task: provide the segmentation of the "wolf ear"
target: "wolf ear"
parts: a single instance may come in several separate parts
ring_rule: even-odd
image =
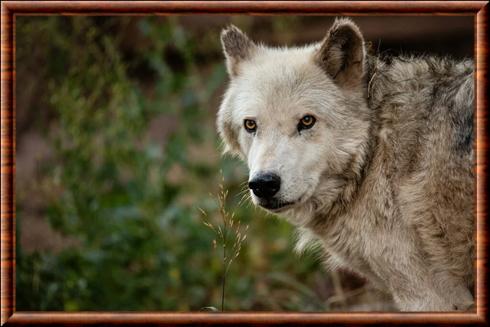
[[[250,58],[253,54],[256,48],[255,43],[248,38],[242,31],[233,25],[230,26],[222,30],[221,35],[221,41],[224,53],[226,58],[227,68],[229,75],[233,77],[238,74],[238,69],[239,63]]]
[[[328,32],[319,49],[315,56],[315,60],[336,83],[343,88],[354,90],[361,85],[364,74],[364,63],[365,57],[364,39],[357,25],[349,19],[344,18],[336,20]]]

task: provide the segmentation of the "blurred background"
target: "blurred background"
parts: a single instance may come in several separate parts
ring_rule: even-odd
[[[322,267],[321,256],[313,251],[300,255],[293,253],[295,231],[285,222],[254,208],[248,200],[242,201],[247,173],[245,165],[236,159],[220,156],[220,144],[215,131],[215,115],[227,81],[219,39],[219,30],[231,22],[248,33],[252,39],[273,45],[297,45],[322,39],[334,18],[330,16],[195,16],[68,17],[64,16],[16,17],[16,105],[17,127],[16,188],[17,206],[17,310],[130,310],[197,311],[206,306],[220,307],[223,264],[220,246],[214,247],[215,233],[203,224],[203,210],[212,224],[220,224],[220,209],[216,197],[220,184],[229,192],[226,208],[242,226],[250,225],[239,256],[233,262],[227,275],[225,311],[334,311],[393,310],[390,298],[376,291],[362,279],[345,271],[329,272]],[[473,16],[382,16],[378,17],[354,17],[374,51],[386,55],[404,53],[445,55],[456,58],[473,57]]]

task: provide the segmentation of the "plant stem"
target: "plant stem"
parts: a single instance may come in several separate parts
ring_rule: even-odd
[[[226,271],[223,275],[222,286],[222,298],[221,307],[221,311],[224,312],[224,307],[225,295],[225,291],[226,275]]]
[[[221,297],[222,295],[221,304],[221,311],[224,312],[225,298],[225,287],[226,283],[227,265],[226,249],[227,245],[227,239],[228,225],[225,208],[226,194],[223,190],[222,192],[222,196],[220,206],[221,206],[222,214],[221,214],[223,222],[223,267],[222,288],[222,292]]]
[[[222,313],[224,311],[225,295],[225,287],[227,270],[226,257],[226,237],[227,231],[225,226],[224,236],[223,249],[223,271],[222,282],[221,309]]]

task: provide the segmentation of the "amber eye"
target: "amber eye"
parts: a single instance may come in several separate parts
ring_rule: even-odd
[[[306,115],[302,118],[301,118],[297,126],[298,131],[299,131],[312,128],[316,121],[315,117],[311,115]]]
[[[247,132],[252,133],[256,131],[257,127],[256,122],[253,120],[249,119],[245,119],[244,122],[244,126],[247,131]]]

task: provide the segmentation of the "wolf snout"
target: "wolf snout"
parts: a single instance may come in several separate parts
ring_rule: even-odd
[[[272,198],[279,190],[281,185],[281,178],[277,175],[273,173],[261,173],[256,176],[248,182],[249,187],[257,197],[261,198],[268,199]]]

